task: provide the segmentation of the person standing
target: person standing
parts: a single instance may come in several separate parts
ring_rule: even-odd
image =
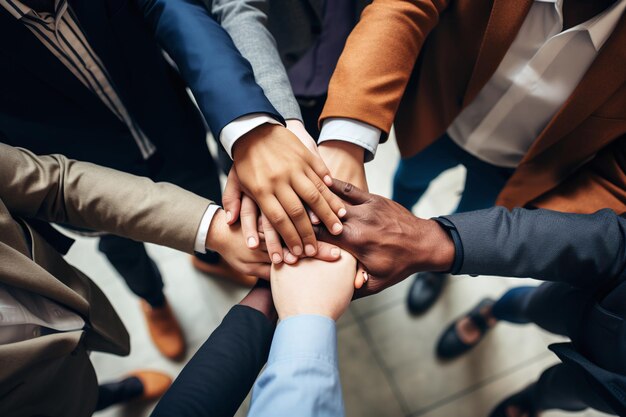
[[[518,2],[488,1],[392,1],[375,1],[365,9],[349,38],[330,83],[328,98],[320,120],[322,127],[320,141],[332,140],[344,142],[343,153],[335,154],[344,174],[338,177],[361,187],[364,180],[362,161],[373,158],[378,144],[387,138],[393,123],[402,159],[394,177],[393,198],[409,209],[419,200],[431,181],[443,171],[462,163],[466,168],[465,186],[457,212],[500,205],[510,208],[527,206],[586,213],[609,207],[621,212],[626,209],[626,167],[623,156],[626,151],[625,99],[626,59],[622,46],[626,39],[625,1],[525,0]],[[409,311],[423,314],[439,298],[447,275],[422,271],[415,278],[408,295]]]

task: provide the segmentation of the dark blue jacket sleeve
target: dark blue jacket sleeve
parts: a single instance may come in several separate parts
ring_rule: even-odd
[[[217,137],[226,125],[239,117],[253,113],[266,113],[283,123],[283,119],[265,96],[261,87],[256,84],[252,68],[248,61],[243,58],[229,36],[211,16],[206,8],[201,2],[193,0],[138,0],[147,21],[154,31],[155,37],[161,46],[175,62],[183,78],[191,90],[213,134]]]
[[[580,288],[599,288],[612,285],[625,278],[626,260],[626,220],[607,209],[588,215],[555,212],[548,210],[537,210],[515,209],[510,211],[500,206],[491,209],[445,216],[454,226],[460,237],[464,257],[459,273],[537,278],[542,280],[564,282]]]

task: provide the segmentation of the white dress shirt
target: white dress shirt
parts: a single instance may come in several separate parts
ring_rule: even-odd
[[[84,327],[85,322],[80,316],[55,302],[44,297],[21,289],[0,283],[0,345],[18,342],[38,337],[48,329],[57,332],[62,332],[79,330]]]
[[[448,128],[448,134],[457,144],[469,153],[486,162],[497,166],[513,168],[517,166],[538,136],[572,93],[613,31],[626,8],[626,0],[620,0],[603,12],[583,23],[563,31],[563,0],[535,0],[513,43],[494,74],[471,104],[461,112]],[[338,139],[356,144],[367,150],[371,158],[375,154],[381,133],[379,129],[351,119],[331,118],[324,122],[319,142]]]

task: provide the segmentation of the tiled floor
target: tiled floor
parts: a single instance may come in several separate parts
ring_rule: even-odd
[[[433,354],[435,340],[445,324],[486,296],[496,296],[509,287],[521,284],[520,280],[485,277],[455,277],[450,282],[441,301],[423,317],[410,317],[404,305],[409,281],[404,282],[376,296],[356,301],[339,323],[339,347],[342,379],[347,415],[351,417],[418,417],[484,417],[504,397],[537,378],[541,371],[558,360],[545,347],[556,338],[531,326],[500,325],[471,355],[450,363],[439,363]],[[188,256],[165,248],[150,246],[149,250],[161,268],[166,282],[166,293],[183,326],[190,347],[189,356],[200,346],[232,305],[242,298],[246,291],[226,283],[200,274],[192,269]],[[173,363],[162,358],[150,342],[136,299],[96,249],[94,240],[80,239],[68,255],[70,261],[94,278],[111,300],[131,333],[132,354],[125,358],[95,353],[91,356],[102,381],[119,377],[136,368],[154,368],[176,374],[184,363]],[[433,185],[415,212],[424,217],[450,212],[457,202],[464,175],[462,168],[456,168],[441,176]],[[389,195],[392,175],[398,156],[394,143],[380,146],[376,160],[367,166],[370,187],[373,192]],[[102,417],[147,416],[151,407],[139,406],[114,407],[98,415]],[[597,413],[588,412],[568,415],[577,416],[601,416]],[[568,414],[546,412],[546,417],[556,417]],[[245,416],[245,403],[237,416]]]

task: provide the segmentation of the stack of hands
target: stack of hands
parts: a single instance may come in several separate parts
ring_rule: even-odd
[[[231,265],[248,274],[271,280],[276,307],[281,318],[301,314],[320,314],[336,319],[343,313],[351,299],[377,293],[418,271],[444,271],[450,269],[454,256],[454,246],[448,234],[435,221],[419,219],[398,204],[388,199],[368,193],[363,162],[364,149],[346,142],[336,141],[325,142],[318,147],[299,120],[287,122],[287,128],[268,124],[258,127],[237,141],[233,149],[234,161],[223,197],[224,210],[219,210],[212,222],[206,245],[208,249],[220,248],[220,252]],[[293,304],[283,300],[299,300]]]

